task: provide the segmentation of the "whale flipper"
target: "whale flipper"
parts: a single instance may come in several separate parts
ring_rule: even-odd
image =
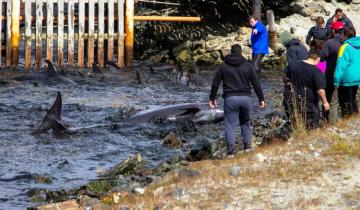
[[[39,135],[51,129],[55,130],[56,131],[62,131],[67,130],[67,128],[61,121],[61,116],[62,102],[61,93],[59,92],[57,92],[57,96],[55,101],[51,108],[47,113],[39,127],[33,132],[30,134],[35,135]]]

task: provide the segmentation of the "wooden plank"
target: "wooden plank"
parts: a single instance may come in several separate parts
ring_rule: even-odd
[[[11,55],[12,65],[17,66],[19,62],[19,55],[20,35],[20,23],[19,19],[20,13],[20,1],[19,1],[13,0],[15,1],[12,1],[11,28]]]
[[[7,3],[6,7],[7,19],[6,24],[7,22],[6,29],[6,66],[10,66],[11,64],[11,6],[12,0],[8,0]]]
[[[35,0],[21,0],[21,2],[25,2],[28,1],[32,3],[35,3],[37,1]],[[63,0],[64,3],[68,3],[70,1],[68,0]],[[87,3],[92,0],[84,0],[84,3]],[[42,0],[43,3],[47,3],[47,0]],[[104,3],[106,3],[110,0],[104,0]],[[2,0],[5,2],[6,2],[6,0]],[[57,1],[59,0],[54,0]]]
[[[41,38],[42,30],[42,23],[43,11],[42,9],[43,3],[41,0],[37,0],[36,3],[36,68],[39,69],[40,69],[42,62],[42,36]]]
[[[31,3],[30,1],[26,1],[25,4],[25,68],[29,69],[31,66],[32,57],[31,56],[32,49],[31,48],[31,34],[32,36],[31,27]]]
[[[58,23],[57,21],[58,29],[57,39],[58,51],[58,66],[62,66],[63,62],[63,56],[64,36],[64,0],[58,0]]]
[[[114,38],[114,0],[109,0],[108,3],[108,39],[107,43],[108,43],[107,55],[107,59],[112,61],[113,59]]]
[[[47,42],[46,55],[46,59],[52,61],[53,59],[53,0],[47,0],[47,36]]]
[[[79,4],[78,6],[79,10],[79,14],[78,18],[79,22],[79,30],[78,47],[78,62],[80,67],[84,67],[84,42],[85,24],[85,0],[79,0]]]
[[[133,59],[134,41],[134,0],[126,0],[125,7],[126,7],[125,14],[125,35],[126,33],[125,40],[125,65],[128,67],[132,67],[133,63]]]
[[[118,40],[118,65],[121,67],[125,66],[124,65],[124,2],[125,4],[124,0],[118,0],[118,15],[117,13],[118,19],[118,34],[117,32]]]
[[[94,28],[95,22],[94,24],[95,8],[94,0],[89,0],[89,10],[88,29],[88,67],[92,67],[92,65],[94,62]]]
[[[68,64],[72,65],[74,62],[74,10],[75,10],[74,6],[74,2],[69,0],[68,7]]]
[[[2,49],[1,51],[2,47],[2,31],[1,33],[2,27],[2,20],[0,20],[0,67],[2,67],[2,51],[1,53]],[[0,12],[0,16],[2,16],[2,7],[3,3],[4,2],[0,1],[0,9],[1,7]]]
[[[99,66],[103,66],[104,64],[103,57],[104,59],[104,27],[105,23],[104,18],[104,11],[105,9],[103,0],[99,0],[98,4],[99,10],[98,15],[99,19],[98,24],[98,46],[97,59]]]

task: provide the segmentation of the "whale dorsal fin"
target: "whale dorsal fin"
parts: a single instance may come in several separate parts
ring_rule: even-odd
[[[37,135],[41,134],[45,132],[46,132],[51,129],[58,131],[65,130],[67,129],[65,125],[61,122],[61,116],[62,102],[61,93],[59,92],[57,92],[57,96],[55,102],[47,113],[39,127],[33,132],[30,134]]]

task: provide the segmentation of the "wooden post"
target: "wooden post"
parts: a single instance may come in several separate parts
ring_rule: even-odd
[[[124,65],[124,26],[125,21],[124,20],[124,0],[118,0],[118,22],[118,30],[117,34],[118,38],[118,65],[121,67],[125,66]]]
[[[19,58],[19,54],[20,34],[20,22],[19,18],[20,14],[20,0],[12,0],[12,5],[11,22],[11,55],[12,65],[17,66],[18,64]]]
[[[0,20],[0,67],[2,67],[2,51],[1,53],[2,49],[1,51],[2,47],[2,35],[1,31],[2,27],[2,20]],[[2,6],[3,4],[2,3],[4,2],[0,1],[0,9],[1,7],[0,12],[0,16],[4,15],[2,13]]]
[[[79,12],[79,18],[78,16],[79,22],[79,31],[78,48],[78,62],[80,67],[84,67],[84,41],[85,23],[85,1],[83,0],[79,0],[79,6],[78,4]]]
[[[57,23],[58,29],[58,35],[57,39],[58,47],[58,66],[62,66],[63,62],[64,55],[63,55],[64,37],[64,0],[58,0],[58,19]]]
[[[11,64],[11,18],[12,4],[12,0],[8,0],[6,6],[7,19],[6,20],[7,25],[6,26],[6,66],[10,66]]]
[[[39,69],[40,69],[42,62],[42,19],[43,15],[42,8],[43,3],[42,0],[36,0],[36,68]]]
[[[258,20],[262,21],[261,20],[261,0],[252,0],[252,15],[258,18]]]
[[[72,65],[74,62],[74,3],[73,1],[75,0],[68,0],[68,38],[67,42],[68,44],[68,64]]]
[[[105,11],[104,4],[104,0],[99,0],[98,5],[98,41],[97,60],[100,67],[101,65],[101,68],[104,64],[104,26],[105,22],[104,17],[104,9]]]
[[[134,0],[126,0],[125,8],[126,6],[125,15],[125,35],[126,33],[125,40],[125,65],[128,67],[132,67],[133,63],[133,55],[134,35]]]
[[[46,59],[52,61],[53,59],[53,0],[47,0],[47,15],[46,20],[47,18],[47,40],[46,55]]]
[[[269,31],[268,35],[269,39],[269,47],[273,50],[276,55],[278,51],[278,47],[279,41],[278,34],[276,33],[275,24],[274,12],[272,10],[268,10],[267,13],[267,18],[269,27]]]
[[[94,0],[89,0],[89,10],[88,27],[88,63],[88,67],[92,67],[92,65],[94,61],[94,24],[95,26],[94,19],[94,15],[95,9]]]
[[[112,61],[113,59],[114,38],[114,0],[108,0],[108,34],[107,41],[108,45],[107,54],[107,59]]]
[[[32,59],[31,52],[32,54],[31,37],[31,1],[25,1],[25,68],[29,69],[31,66]]]

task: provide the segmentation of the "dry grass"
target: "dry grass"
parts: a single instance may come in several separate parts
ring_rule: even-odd
[[[208,160],[190,163],[188,167],[199,171],[201,175],[193,177],[180,176],[177,172],[172,172],[167,175],[159,182],[153,183],[148,187],[143,195],[134,195],[130,194],[121,200],[121,206],[127,206],[133,209],[139,208],[144,209],[152,209],[158,206],[167,209],[174,209],[176,206],[185,208],[194,207],[204,209],[210,209],[224,208],[214,205],[219,203],[230,202],[234,192],[238,196],[242,195],[242,189],[249,188],[267,189],[270,181],[280,183],[312,183],[324,174],[330,171],[337,171],[342,167],[346,166],[348,156],[360,157],[360,139],[351,139],[343,140],[338,134],[328,131],[327,128],[306,132],[297,132],[289,143],[279,144],[275,144],[264,147],[257,148],[254,152],[238,154],[233,159],[217,160]],[[191,200],[190,204],[184,201],[175,199],[173,195],[174,190],[179,189],[183,189],[188,192],[199,189],[200,188],[206,189],[206,193],[196,195],[197,198]],[[309,200],[303,199],[293,200],[292,205],[305,209],[320,206],[323,201],[319,198],[315,198]],[[360,118],[355,117],[348,120],[340,121],[335,125],[340,129],[344,129],[348,127],[349,123]],[[235,177],[229,175],[229,169],[236,165],[241,165],[241,172],[239,176]],[[322,148],[321,157],[316,159],[313,155],[314,151],[309,148],[310,143],[316,148]],[[270,158],[264,162],[257,161],[255,157],[258,152]],[[349,197],[350,202],[353,199]],[[265,204],[270,201],[264,201]]]

